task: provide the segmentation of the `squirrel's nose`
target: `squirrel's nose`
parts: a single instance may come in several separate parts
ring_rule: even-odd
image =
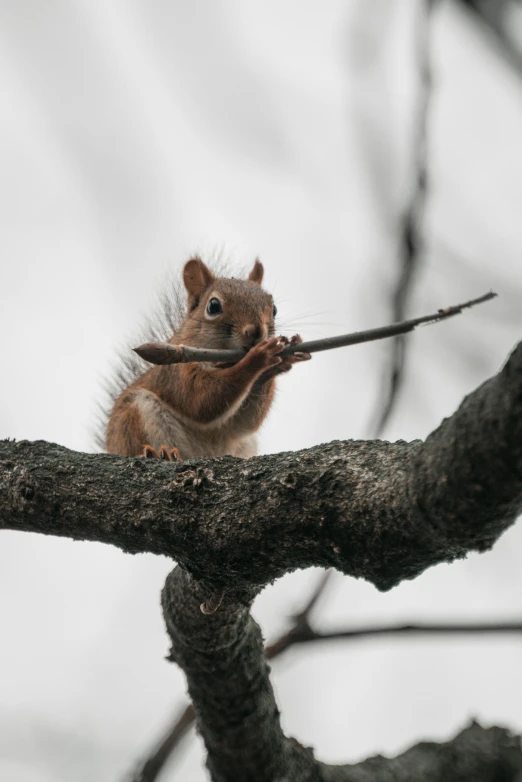
[[[244,330],[244,337],[246,346],[251,347],[257,343],[261,339],[263,335],[263,330],[261,326],[252,324],[245,327]]]

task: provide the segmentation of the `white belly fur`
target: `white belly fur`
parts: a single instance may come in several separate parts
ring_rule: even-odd
[[[137,389],[133,394],[133,401],[140,413],[142,420],[146,443],[157,449],[164,445],[178,448],[182,460],[199,456],[218,456],[229,455],[246,458],[256,455],[257,451],[256,439],[254,434],[234,439],[225,436],[226,428],[220,427],[213,430],[208,427],[197,428],[197,424],[192,425],[188,421],[181,422],[170,407],[166,405],[153,393],[144,389]]]

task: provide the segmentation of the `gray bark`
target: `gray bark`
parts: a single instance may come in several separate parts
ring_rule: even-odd
[[[499,373],[466,398],[457,412],[423,442],[336,442],[296,453],[285,453],[243,461],[230,458],[191,461],[175,464],[102,455],[78,454],[48,443],[0,442],[0,527],[110,543],[130,552],[147,551],[173,557],[180,565],[169,578],[164,591],[164,612],[176,659],[185,670],[214,780],[362,780],[517,780],[522,772],[520,742],[501,729],[484,730],[475,725],[446,745],[420,744],[395,761],[377,758],[352,767],[329,767],[314,760],[312,754],[282,734],[258,629],[248,613],[251,601],[264,585],[289,571],[314,565],[333,566],[344,573],[369,580],[380,589],[388,589],[438,563],[488,549],[522,510],[522,342]],[[203,616],[198,604],[224,592],[226,596],[216,614]]]
[[[515,350],[503,370],[466,398],[459,409],[423,442],[338,441],[299,452],[289,452],[243,460],[228,457],[171,464],[136,458],[74,453],[62,447],[41,442],[0,442],[0,523],[1,527],[110,543],[130,553],[146,551],[171,557],[212,590],[247,588],[258,589],[287,572],[315,565],[335,568],[348,575],[365,578],[383,590],[414,577],[431,565],[465,556],[469,550],[487,550],[522,510],[522,342]]]
[[[199,585],[179,566],[168,577],[163,593],[163,610],[172,644],[171,656],[183,669],[187,677],[189,692],[195,708],[197,723],[208,753],[207,765],[214,782],[362,782],[500,782],[520,782],[522,773],[522,755],[520,739],[499,728],[485,730],[476,723],[446,744],[422,742],[397,758],[374,757],[355,765],[331,766],[316,760],[311,749],[285,737],[280,725],[279,714],[269,678],[269,668],[263,653],[261,632],[249,613],[248,601],[229,594],[217,613],[205,617],[197,608],[205,596]],[[357,703],[352,711],[356,719]]]

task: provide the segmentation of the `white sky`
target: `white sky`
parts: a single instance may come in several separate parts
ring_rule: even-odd
[[[407,0],[274,2],[138,0],[20,0],[0,5],[0,215],[0,326],[4,370],[0,393],[0,436],[50,440],[78,450],[93,450],[90,432],[114,356],[151,305],[166,271],[178,270],[191,252],[221,248],[241,265],[260,255],[288,330],[310,338],[384,324],[389,321],[389,292],[397,273],[396,228],[409,184],[412,124],[416,84],[413,4]],[[85,782],[120,779],[168,721],[184,693],[183,675],[163,659],[168,647],[159,606],[159,591],[172,563],[152,556],[131,557],[101,545],[3,532],[0,550],[0,778],[14,782]],[[496,289],[502,298],[449,323],[424,329],[410,337],[411,352],[401,405],[385,435],[390,439],[423,437],[456,408],[463,396],[497,370],[521,335],[522,259],[522,98],[521,83],[464,15],[446,2],[434,23],[434,93],[430,125],[430,193],[427,224],[428,250],[418,277],[411,316]],[[521,638],[377,641],[295,650],[273,672],[285,728],[325,760],[344,762],[380,752],[394,754],[422,738],[448,738],[472,717],[522,730]],[[436,619],[499,619],[521,615],[521,529],[515,527],[487,554],[437,568],[383,596],[368,584],[337,576],[318,618],[319,626]],[[367,436],[389,343],[323,354],[281,380],[278,400],[261,437],[263,452],[302,448],[324,441]],[[254,608],[266,635],[272,637],[312,588],[313,575],[305,571],[286,578],[262,594]],[[199,741],[189,741],[175,770],[161,779],[204,780]]]

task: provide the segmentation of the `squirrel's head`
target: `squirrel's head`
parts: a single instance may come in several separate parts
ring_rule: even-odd
[[[261,286],[264,270],[260,260],[256,261],[247,279],[226,278],[216,277],[200,258],[193,258],[186,263],[183,270],[183,280],[188,296],[188,306],[187,317],[183,329],[190,338],[189,344],[199,347],[230,349],[241,347],[247,350],[261,340],[273,335],[276,310],[272,296],[263,290]]]

